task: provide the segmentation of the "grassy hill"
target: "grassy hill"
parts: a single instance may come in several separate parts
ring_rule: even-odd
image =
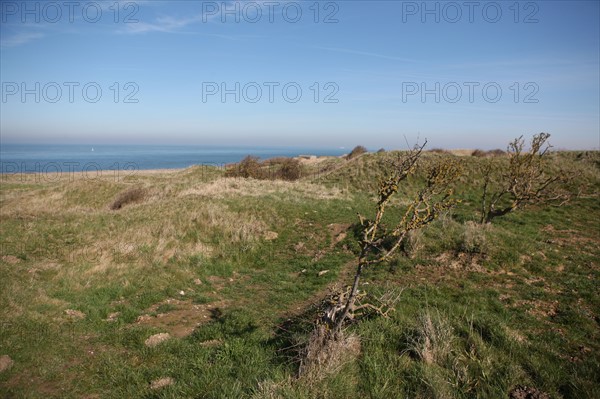
[[[350,160],[332,158],[305,165],[302,179],[293,182],[225,177],[224,170],[198,166],[179,171],[139,172],[127,175],[0,175],[0,356],[8,355],[14,364],[0,373],[0,397],[148,398],[153,397],[242,398],[405,398],[499,398],[517,395],[517,386],[532,387],[555,398],[600,398],[600,295],[598,289],[600,274],[600,154],[596,152],[563,152],[551,154],[551,168],[575,174],[568,188],[578,195],[564,207],[535,207],[508,215],[487,226],[477,224],[484,158],[459,157],[466,172],[455,189],[462,204],[422,232],[413,233],[402,251],[388,264],[367,271],[361,290],[371,293],[402,292],[390,318],[369,317],[348,328],[360,338],[357,350],[336,369],[314,378],[297,378],[299,350],[307,340],[320,303],[335,284],[349,284],[356,258],[355,213],[372,216],[377,181],[396,152],[362,155]],[[421,170],[401,188],[394,204],[401,208],[424,180]],[[454,154],[426,153],[422,164]]]

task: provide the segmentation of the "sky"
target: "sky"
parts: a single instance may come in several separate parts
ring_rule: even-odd
[[[405,148],[407,144],[427,139],[430,148],[504,148],[514,137],[548,131],[556,149],[600,149],[600,2],[596,1],[315,1],[108,1],[4,1],[0,2],[1,143],[232,145],[331,147]]]

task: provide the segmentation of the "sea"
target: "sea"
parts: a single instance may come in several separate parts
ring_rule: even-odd
[[[338,156],[348,152],[343,148],[263,147],[237,146],[202,146],[198,145],[182,146],[138,145],[37,145],[1,144],[0,149],[0,173],[40,173],[115,170],[179,169],[195,165],[210,165],[220,167],[237,162],[250,155],[265,159],[277,157],[292,157],[300,155]]]

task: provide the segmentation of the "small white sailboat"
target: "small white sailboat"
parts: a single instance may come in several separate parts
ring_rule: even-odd
[[[94,152],[94,148],[92,146],[91,151],[92,152]]]

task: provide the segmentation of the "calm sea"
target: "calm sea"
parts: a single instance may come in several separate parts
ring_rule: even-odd
[[[333,148],[267,147],[170,146],[101,145],[97,146],[71,145],[26,145],[4,144],[0,147],[0,173],[36,173],[106,170],[135,170],[184,168],[194,165],[206,165],[223,166],[229,163],[238,162],[248,155],[253,155],[263,159],[282,156],[291,157],[303,154],[318,155],[341,155],[345,153],[345,149]]]

